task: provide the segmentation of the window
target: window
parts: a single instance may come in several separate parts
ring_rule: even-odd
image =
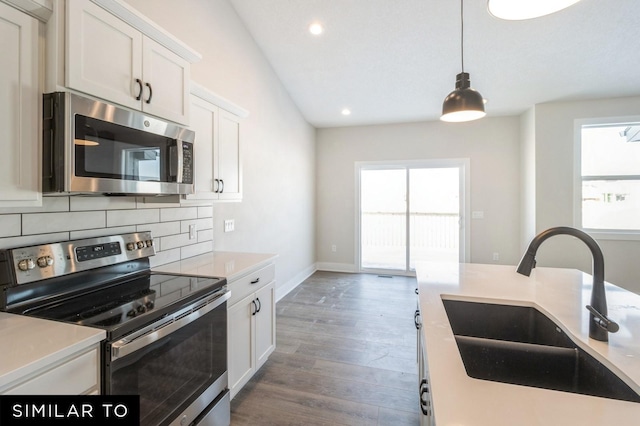
[[[640,122],[630,122],[626,123],[581,125],[580,133],[581,227],[589,230],[616,233],[640,233]]]

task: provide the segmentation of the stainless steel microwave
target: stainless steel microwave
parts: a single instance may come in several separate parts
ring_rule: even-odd
[[[43,106],[43,193],[52,193],[124,195],[128,194],[155,195],[193,193],[194,165],[193,143],[195,136],[194,132],[181,126],[152,117],[145,114],[66,92],[44,93]]]

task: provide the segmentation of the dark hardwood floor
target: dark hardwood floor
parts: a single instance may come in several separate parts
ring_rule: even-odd
[[[416,307],[415,278],[405,277],[380,277],[375,275],[317,272],[277,303],[277,348],[262,368],[231,402],[232,425],[419,425],[416,359],[416,332],[413,322],[413,315]]]

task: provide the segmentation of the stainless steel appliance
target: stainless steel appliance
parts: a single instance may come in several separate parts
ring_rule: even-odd
[[[193,152],[194,132],[175,124],[163,121],[145,114],[66,92],[57,92],[43,95],[43,193],[117,194],[189,194],[193,192],[194,164]]]
[[[225,279],[194,276],[153,273],[149,268],[149,257],[155,254],[153,239],[149,231],[4,250],[0,251],[0,308],[9,312],[105,329],[107,338],[102,344],[101,389],[104,394],[123,395],[129,394],[140,395],[140,425],[230,425],[230,410],[227,371],[227,318],[226,307],[229,296]]]

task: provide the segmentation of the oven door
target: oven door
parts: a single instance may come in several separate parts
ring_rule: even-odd
[[[186,307],[117,341],[106,343],[103,393],[115,395],[140,395],[140,425],[168,425],[175,421],[179,424],[189,425],[213,404],[228,418],[229,406],[227,391],[227,317],[226,306],[230,293],[225,291]],[[222,399],[222,408],[217,404]]]

